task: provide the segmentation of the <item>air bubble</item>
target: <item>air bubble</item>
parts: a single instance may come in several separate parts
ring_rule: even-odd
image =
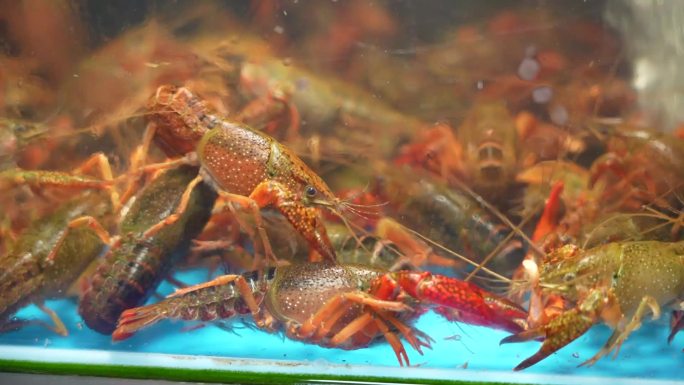
[[[554,124],[559,125],[566,125],[569,119],[569,115],[566,108],[560,105],[556,105],[551,108],[549,115],[551,119]]]
[[[532,58],[526,58],[521,61],[518,70],[518,76],[523,80],[529,81],[534,80],[537,76],[540,70],[540,66],[537,60]]]
[[[547,86],[541,86],[536,88],[532,92],[532,97],[534,102],[538,104],[544,104],[549,103],[553,96],[553,91],[551,87]]]

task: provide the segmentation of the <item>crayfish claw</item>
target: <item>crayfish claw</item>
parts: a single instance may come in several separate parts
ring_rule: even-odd
[[[587,331],[594,324],[594,319],[587,316],[578,309],[572,309],[552,319],[544,325],[534,329],[526,331],[504,338],[500,343],[505,343],[526,341],[544,337],[543,343],[539,351],[519,364],[514,370],[521,370],[533,365],[553,353],[566,346]]]
[[[513,302],[481,288],[471,283],[454,278],[425,272],[421,273],[401,271],[395,274],[396,281],[408,294],[424,303],[431,305],[435,311],[450,320],[501,329],[511,332],[519,332],[524,329],[517,320],[527,318],[527,312],[518,305]]]
[[[545,336],[544,330],[536,329],[532,329],[508,336],[504,338],[500,341],[500,345],[512,343],[524,342],[541,338]]]
[[[526,359],[519,364],[512,370],[517,371],[523,370],[537,363],[547,357],[550,353],[546,353],[541,350],[532,356]]]

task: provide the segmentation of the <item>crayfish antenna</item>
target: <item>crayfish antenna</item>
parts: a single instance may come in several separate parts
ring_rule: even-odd
[[[405,228],[408,232],[418,237],[426,242],[431,245],[441,250],[474,267],[478,268],[482,271],[494,277],[500,281],[505,283],[509,283],[512,281],[510,279],[487,268],[452,250],[437,242],[414,230],[410,228],[406,227]]]
[[[331,208],[331,212],[333,213],[341,219],[344,225],[350,233],[356,242],[356,244],[360,247],[365,251],[369,253],[373,252],[367,248],[359,237],[354,229],[355,228],[357,229],[365,235],[369,235],[368,231],[355,224],[347,219],[340,211],[336,206],[335,208]]]
[[[463,190],[505,224],[516,234],[522,238],[530,247],[532,251],[541,256],[545,254],[527,235],[520,227],[511,222],[511,220],[485,199],[460,180],[456,178],[449,178],[449,182],[454,184],[459,188]]]

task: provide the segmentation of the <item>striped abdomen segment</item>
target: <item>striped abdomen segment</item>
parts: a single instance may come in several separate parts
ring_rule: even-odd
[[[110,252],[105,261],[99,265],[88,289],[81,300],[79,306],[79,312],[88,326],[96,331],[107,334],[112,332],[120,315],[124,310],[144,303],[170,268],[170,256],[160,253],[160,249],[144,243],[134,243],[125,245]]]

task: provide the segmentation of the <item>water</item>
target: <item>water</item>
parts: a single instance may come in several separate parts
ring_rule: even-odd
[[[388,344],[378,343],[363,349],[348,351],[324,348],[287,339],[280,334],[271,334],[257,329],[248,321],[235,320],[226,324],[231,331],[210,324],[187,331],[193,324],[164,321],[122,342],[112,343],[109,336],[99,334],[83,326],[72,300],[53,300],[46,303],[60,314],[70,332],[70,337],[60,337],[42,327],[32,326],[1,336],[0,359],[17,359],[42,356],[44,362],[77,362],[95,364],[152,366],[201,369],[240,370],[235,364],[222,366],[217,360],[172,359],[177,356],[220,357],[228,359],[246,359],[245,367],[256,366],[257,370],[279,372],[283,361],[303,364],[305,373],[324,374],[407,377],[412,369],[418,370],[414,375],[425,378],[482,379],[482,372],[494,374],[490,381],[520,381],[546,383],[564,383],[602,378],[606,381],[620,381],[649,379],[681,381],[681,374],[672,369],[681,366],[684,337],[680,334],[669,346],[666,342],[668,327],[663,320],[647,324],[628,339],[615,359],[605,358],[592,367],[576,367],[596,352],[608,338],[610,330],[599,326],[538,364],[520,373],[509,371],[521,361],[535,352],[540,344],[533,342],[499,346],[499,342],[507,333],[484,328],[449,322],[434,313],[425,314],[415,325],[428,333],[435,339],[434,347],[420,355],[407,346],[410,362],[417,367],[400,370],[394,353]],[[189,271],[176,276],[186,282],[202,281],[207,271]],[[45,318],[39,310],[31,306],[21,311],[17,316]],[[164,354],[127,355],[121,353],[159,353]],[[163,293],[172,290],[167,284],[159,290]],[[21,348],[36,348],[25,352]],[[62,351],[74,349],[73,353]]]

